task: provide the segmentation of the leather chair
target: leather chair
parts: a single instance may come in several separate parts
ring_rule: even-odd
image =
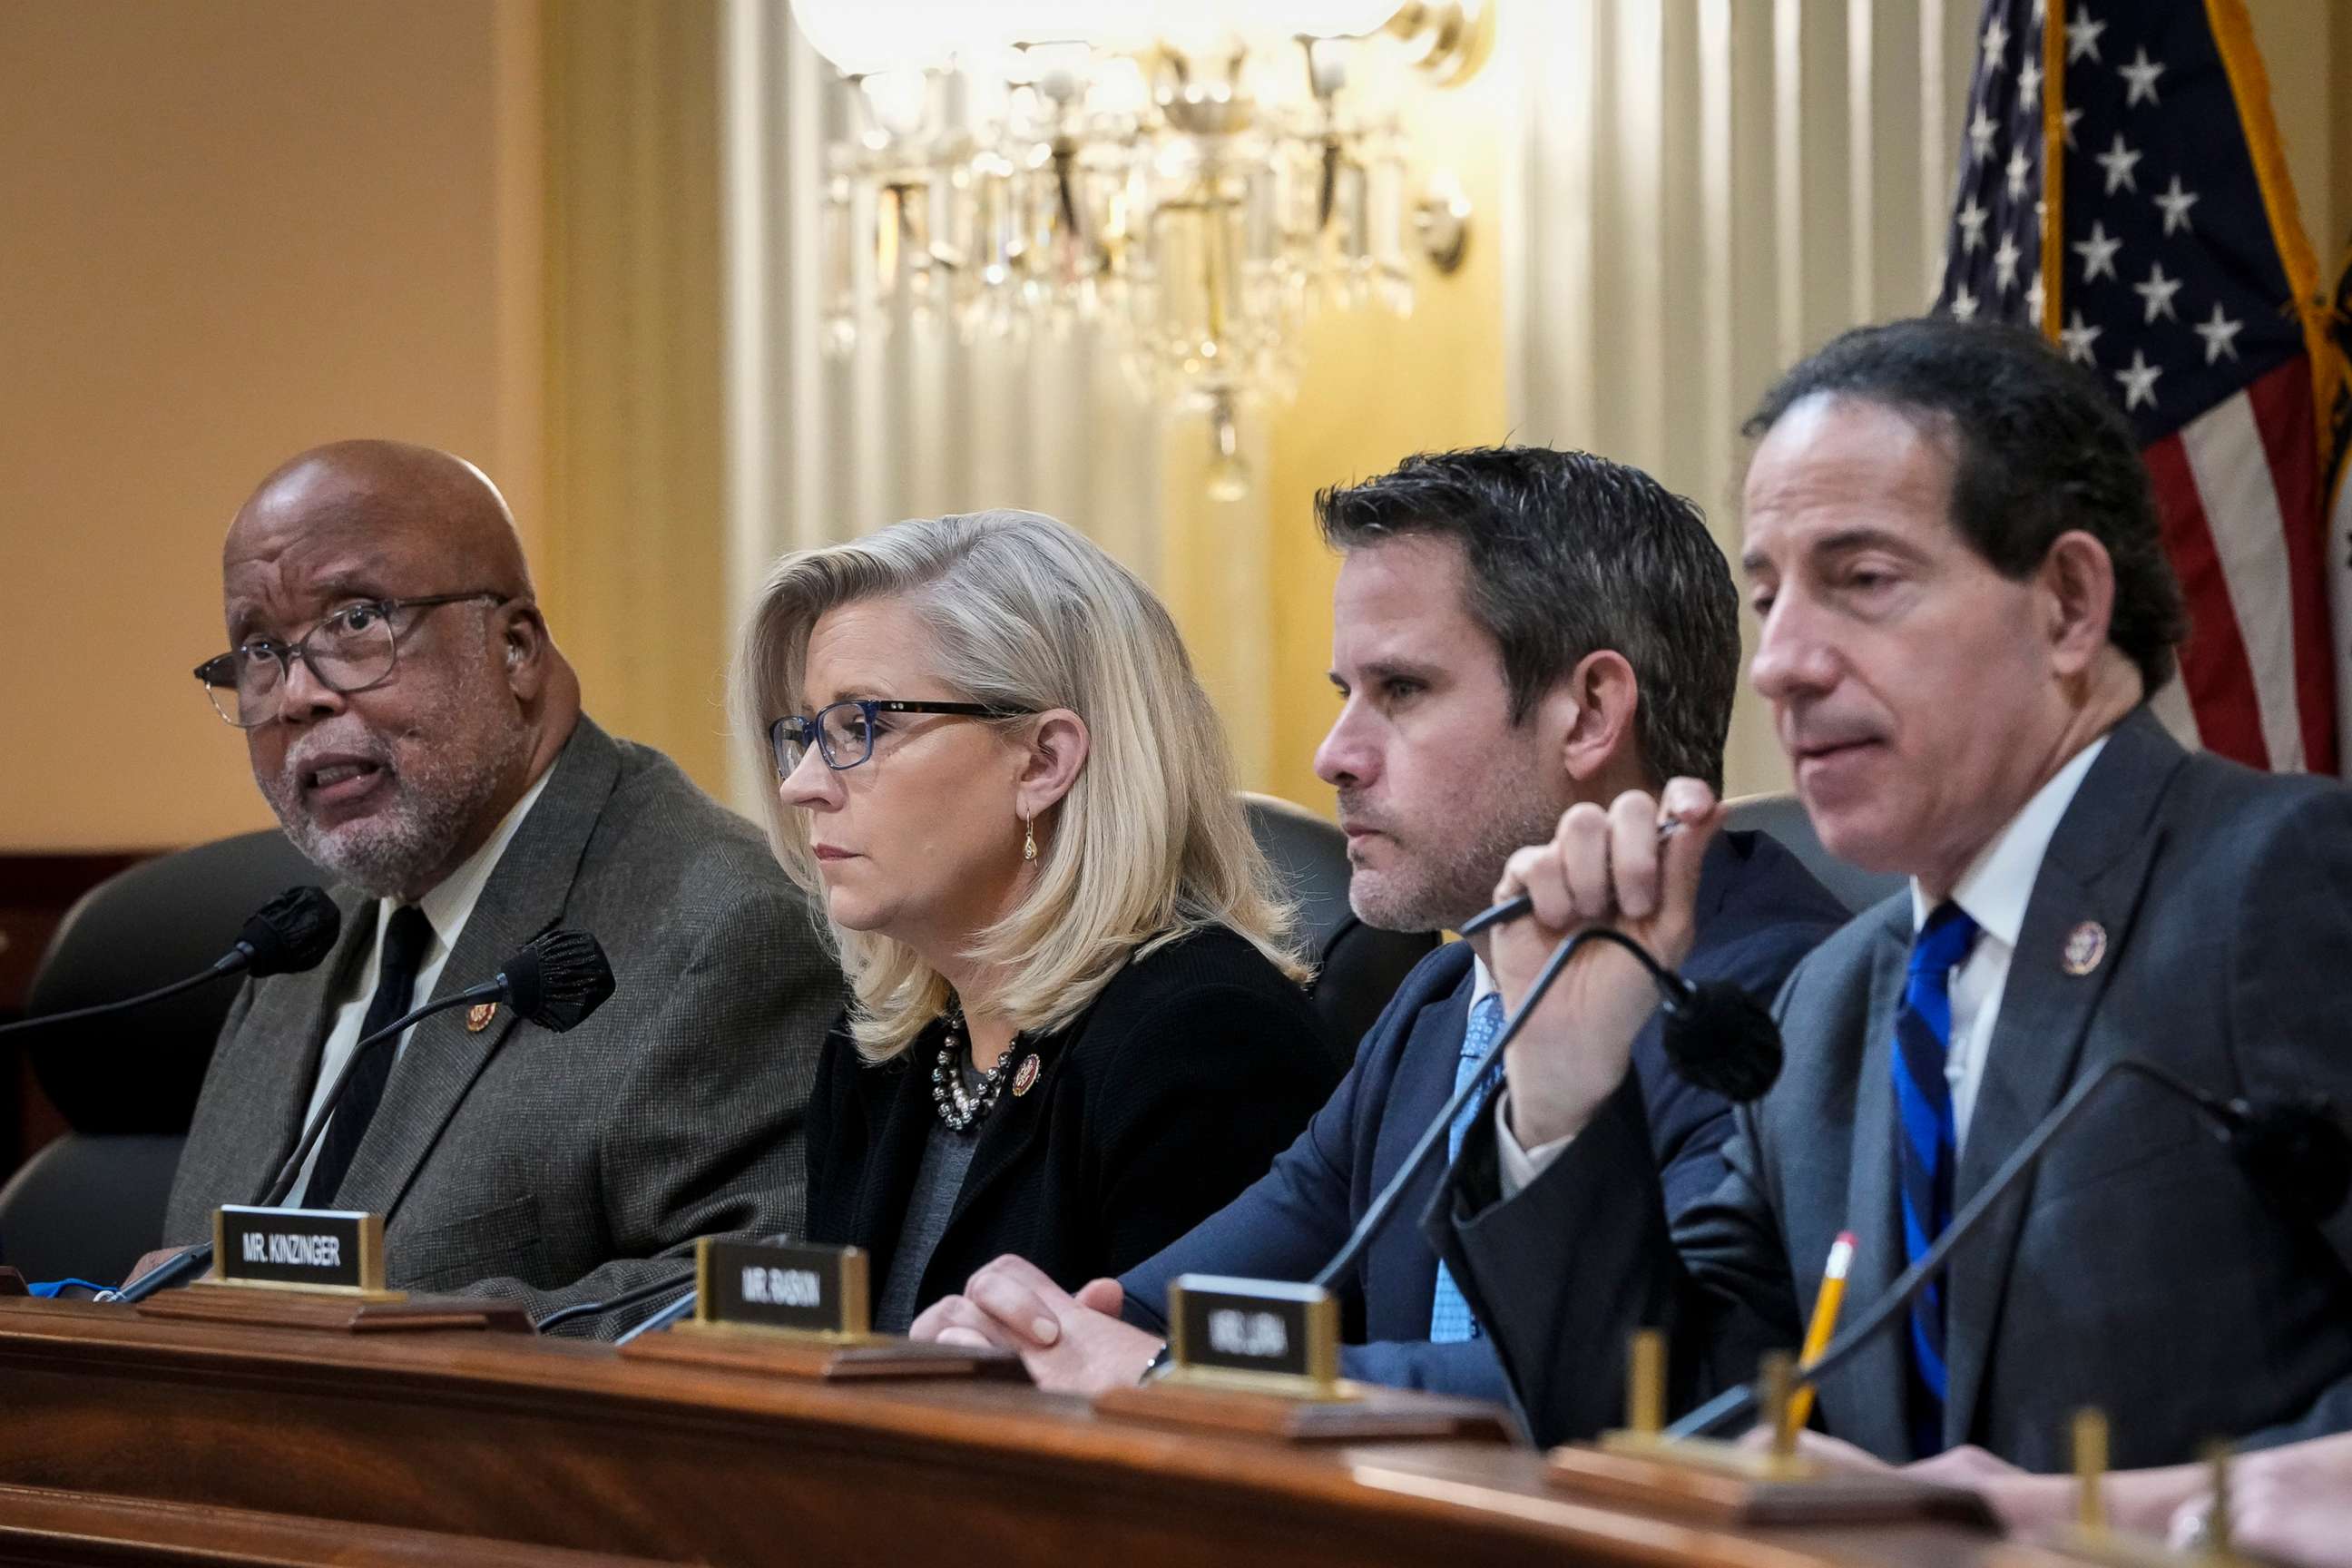
[[[1857,913],[1906,889],[1908,879],[1899,875],[1869,871],[1835,858],[1823,847],[1801,804],[1790,792],[1740,796],[1726,802],[1727,827],[1768,833],[1796,856],[1850,911]]]
[[[140,1254],[156,1246],[178,1152],[236,984],[226,980],[130,1013],[37,1032],[26,1043],[37,1078],[72,1131],[36,1154],[0,1192],[0,1259],[34,1280],[72,1276],[104,1281],[120,1279]],[[289,887],[323,880],[282,835],[275,830],[242,835],[142,862],[91,889],[66,914],[35,974],[26,1009],[28,1017],[63,1012],[143,992],[204,969],[228,950],[251,910]]]
[[[1252,833],[1297,909],[1297,931],[1318,971],[1311,993],[1329,1045],[1343,1066],[1351,1064],[1358,1046],[1412,967],[1437,945],[1436,934],[1392,932],[1368,926],[1355,917],[1347,900],[1350,872],[1344,835],[1337,826],[1297,805],[1264,795],[1245,794],[1242,796]]]

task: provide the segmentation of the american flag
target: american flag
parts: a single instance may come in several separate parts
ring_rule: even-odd
[[[2330,599],[2344,599],[2345,552],[2328,525],[2335,405],[2344,363],[2295,206],[2242,0],[1987,0],[1938,309],[1958,317],[2029,321],[2100,376],[2134,422],[2157,492],[2166,544],[2187,597],[2193,625],[2178,681],[2156,703],[2177,734],[2245,763],[2279,771],[2352,772],[2338,746],[2352,731],[2338,717],[2339,695],[2352,699],[2352,622],[2333,617]]]

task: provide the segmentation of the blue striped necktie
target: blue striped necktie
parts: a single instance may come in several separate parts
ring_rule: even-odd
[[[1914,938],[1903,1002],[1895,1018],[1893,1071],[1898,1116],[1895,1139],[1906,1268],[1923,1256],[1950,1222],[1957,1152],[1956,1121],[1946,1068],[1951,1037],[1950,974],[1966,958],[1979,928],[1956,903],[1946,901],[1931,912]],[[1939,1274],[1914,1299],[1909,1320],[1908,1409],[1916,1458],[1942,1452],[1948,1384],[1946,1350],[1947,1307],[1944,1275]]]
[[[1480,1331],[1465,1299],[1445,1263],[1441,1260],[1437,1267],[1429,1338],[1436,1343],[1459,1342],[1478,1336]],[[1500,994],[1491,992],[1479,999],[1471,1010],[1456,1066],[1455,1090],[1466,1083],[1498,1033],[1504,1016]],[[1449,1159],[1458,1158],[1470,1123],[1478,1111],[1479,1098],[1475,1096],[1465,1103],[1450,1126],[1448,1139]]]

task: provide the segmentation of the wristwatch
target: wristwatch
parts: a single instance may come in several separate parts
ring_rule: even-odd
[[[1173,1363],[1174,1358],[1171,1343],[1163,1342],[1138,1376],[1138,1385],[1148,1385],[1160,1378]]]

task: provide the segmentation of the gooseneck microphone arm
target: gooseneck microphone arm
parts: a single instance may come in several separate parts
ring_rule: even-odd
[[[0,1026],[0,1036],[49,1027],[145,1006],[250,969],[257,977],[310,969],[326,956],[340,932],[341,910],[320,889],[302,886],[277,896],[248,919],[232,948],[204,971],[136,995],[58,1013],[46,1014]]]
[[[2237,1141],[2251,1131],[2262,1136],[2261,1111],[2222,1101],[2155,1062],[2126,1057],[2110,1060],[2079,1081],[2009,1157],[1925,1253],[1893,1281],[1884,1295],[1817,1357],[1797,1368],[1798,1376],[1813,1383],[1841,1368],[1905,1310],[1998,1203],[2036,1163],[2049,1146],[2108,1085],[2127,1075],[2140,1077],[2190,1102],[2232,1142],[2233,1153],[2248,1147]],[[1718,1431],[1757,1409],[1755,1385],[1740,1384],[1701,1405],[1665,1429],[1668,1438],[1700,1437]],[[2343,1134],[2338,1129],[2326,1152],[2335,1166],[2320,1178],[2313,1206],[2330,1212],[2342,1201],[2345,1174]]]
[[[396,1037],[419,1020],[447,1009],[496,996],[503,983],[495,980],[416,1008],[355,1045],[292,1152],[253,1206],[274,1207],[285,1202],[312,1149],[323,1132],[356,1068],[368,1051]],[[213,1262],[214,1246],[209,1241],[193,1246],[130,1283],[113,1296],[115,1301],[133,1303],[194,1279]]]
[[[526,1020],[557,1033],[566,1032],[595,1012],[614,990],[609,961],[593,937],[584,932],[559,928],[541,934],[509,958],[493,979],[420,1006],[357,1042],[292,1152],[255,1206],[275,1207],[287,1198],[365,1053],[396,1037],[421,1019],[458,1006],[491,1001],[509,1001]],[[186,1249],[125,1287],[112,1300],[133,1302],[190,1279],[213,1261],[213,1246],[205,1242]]]
[[[690,1270],[653,1280],[605,1300],[574,1303],[553,1311],[535,1322],[534,1329],[544,1335],[562,1324],[582,1318],[621,1310],[695,1284],[696,1273]],[[691,1310],[695,1294],[690,1289],[685,1305]]]
[[[1342,1247],[1310,1282],[1327,1289],[1356,1262],[1362,1250],[1386,1222],[1403,1192],[1423,1168],[1460,1110],[1483,1086],[1487,1075],[1573,954],[1590,941],[1608,941],[1632,952],[1661,984],[1680,979],[1661,965],[1638,942],[1611,928],[1594,927],[1573,933],[1558,944],[1517,1008],[1506,1019],[1490,1047],[1426,1127],[1392,1177],[1370,1205]],[[1465,935],[1510,918],[1514,902],[1525,908],[1525,897],[1484,912],[1462,927]]]

